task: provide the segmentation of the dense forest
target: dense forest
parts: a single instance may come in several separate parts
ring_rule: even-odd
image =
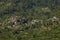
[[[0,40],[60,40],[60,0],[0,0]]]

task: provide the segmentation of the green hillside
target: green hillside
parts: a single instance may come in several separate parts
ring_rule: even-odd
[[[0,0],[0,40],[60,40],[60,0]]]

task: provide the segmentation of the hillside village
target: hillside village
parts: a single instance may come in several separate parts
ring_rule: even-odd
[[[7,23],[8,23],[7,27],[10,28],[14,28],[12,29],[17,28],[19,28],[25,26],[37,25],[36,24],[36,23],[40,23],[41,25],[39,26],[43,26],[52,25],[60,25],[60,18],[54,16],[54,17],[44,20],[42,18],[41,20],[37,19],[31,19],[31,20],[24,17],[16,16],[12,17],[9,18]],[[3,24],[1,23],[0,23],[1,26]]]
[[[14,28],[12,29],[19,28],[25,26],[37,25],[36,24],[36,23],[40,23],[40,26],[44,26],[51,25],[60,25],[60,18],[59,18],[55,16],[51,18],[45,20],[41,19],[35,19],[31,18],[33,19],[28,19],[24,17],[16,16],[12,17],[9,18],[7,23],[9,24],[5,26],[7,26],[7,28]],[[0,27],[1,26],[4,24],[0,23]]]

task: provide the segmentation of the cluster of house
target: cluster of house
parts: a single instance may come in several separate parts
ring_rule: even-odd
[[[24,17],[16,16],[12,17],[11,16],[8,20],[8,24],[11,24],[7,27],[10,28],[18,28],[24,26],[29,26],[39,22],[41,20],[35,19],[31,19],[31,20]]]
[[[18,28],[22,26],[22,24],[26,24],[27,23],[27,19],[26,21],[25,17],[22,17],[22,18],[19,16],[15,16],[8,19],[8,24],[11,23],[11,25],[7,27],[9,28],[13,27],[11,28]]]
[[[47,25],[60,25],[60,19],[54,16],[54,17],[48,19],[47,21]]]
[[[30,21],[25,18],[25,17],[16,16],[14,17],[9,18],[8,24],[9,23],[11,23],[10,27],[9,25],[8,28],[18,28],[22,26],[22,25],[26,26],[30,25],[28,26],[33,25],[40,22],[42,26],[43,25],[53,25],[53,23],[55,23],[60,24],[60,19],[56,17],[55,16],[46,20],[47,21],[37,19],[33,19]]]

